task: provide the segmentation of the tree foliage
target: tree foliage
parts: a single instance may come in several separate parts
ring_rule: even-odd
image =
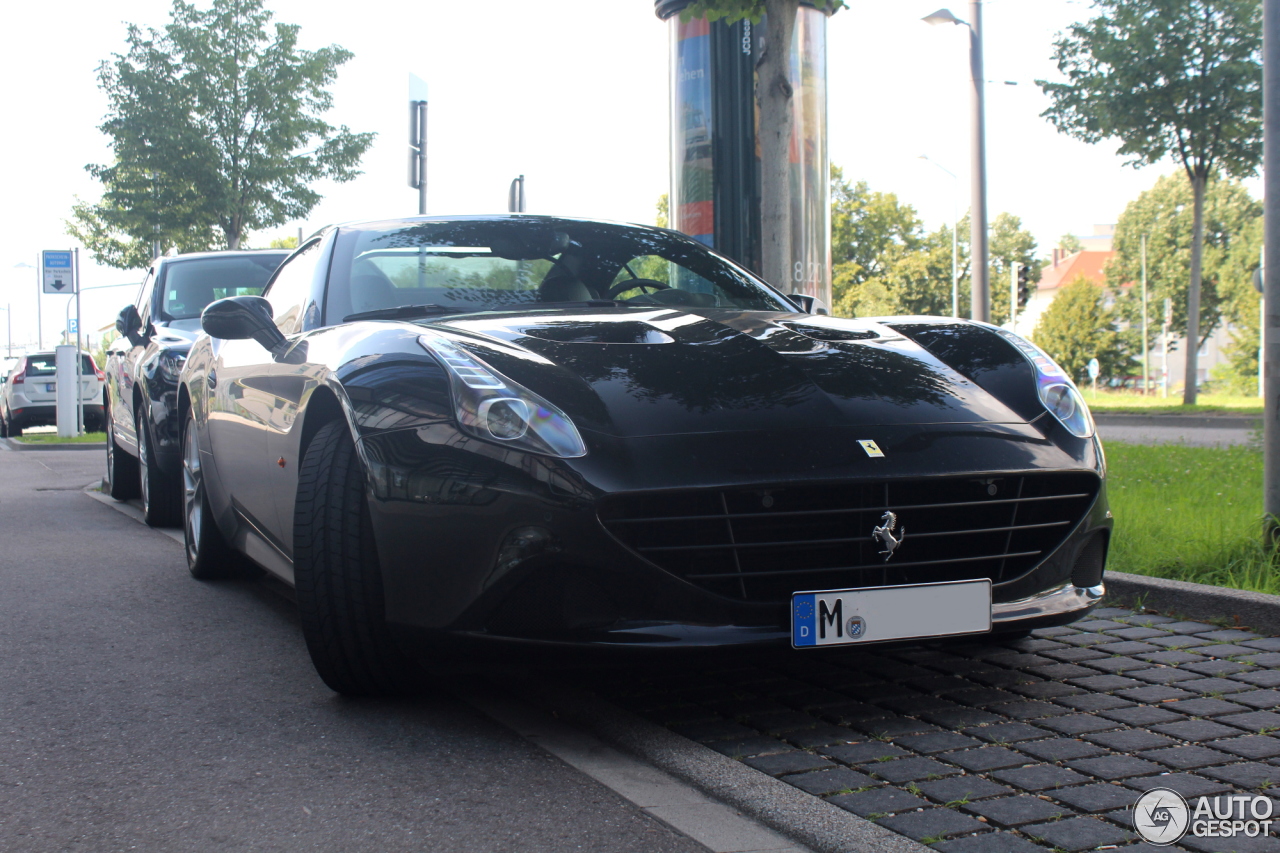
[[[1062,250],[1066,255],[1074,254],[1083,250],[1084,246],[1081,240],[1076,235],[1070,234],[1065,234],[1058,240],[1058,248]]]
[[[1120,335],[1113,326],[1114,314],[1104,306],[1105,292],[1082,275],[1064,287],[1041,316],[1032,337],[1036,344],[1049,353],[1076,382],[1087,381],[1087,365],[1091,358],[1098,358],[1101,378],[1122,377],[1131,374],[1131,362]]]
[[[696,0],[681,13],[685,20],[706,16],[710,21],[723,20],[728,24],[744,19],[750,20],[754,23],[759,23],[766,11],[766,0]],[[812,5],[833,13],[847,6],[846,0],[812,0]]]
[[[1206,183],[1217,169],[1234,178],[1252,174],[1261,158],[1261,4],[1255,0],[1095,0],[1093,7],[1100,13],[1088,22],[1074,25],[1055,42],[1055,60],[1067,83],[1037,81],[1053,101],[1044,114],[1060,131],[1092,143],[1115,138],[1132,165],[1153,164],[1169,156],[1181,163],[1193,190],[1193,228],[1186,303],[1188,337],[1200,338],[1201,221]],[[1186,347],[1186,375],[1196,375],[1196,347]],[[1186,403],[1195,403],[1196,383],[1188,382],[1183,396]]]
[[[161,241],[177,246],[177,235],[219,235],[218,244],[237,249],[246,232],[304,218],[322,197],[311,185],[320,178],[344,182],[361,174],[356,167],[375,135],[332,126],[320,116],[332,107],[331,85],[351,53],[335,45],[311,51],[298,48],[298,25],[275,23],[261,0],[214,0],[208,9],[174,0],[170,22],[161,30],[128,25],[126,51],[99,65],[99,82],[109,101],[109,112],[100,129],[112,139],[113,163],[86,167],[105,186],[102,202],[73,215],[71,226],[100,241],[86,244],[105,262],[124,262],[130,251],[119,252],[116,244],[129,240],[148,244],[159,230]]]

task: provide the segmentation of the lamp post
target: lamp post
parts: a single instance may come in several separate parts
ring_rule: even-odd
[[[952,257],[952,316],[959,318],[958,301],[958,226],[959,222],[958,207],[958,177],[952,172],[922,153],[918,158],[932,164],[952,178],[953,182]]]
[[[986,322],[990,321],[990,295],[988,277],[988,251],[985,158],[984,80],[981,32],[981,0],[969,0],[969,22],[959,19],[947,9],[941,9],[922,19],[929,24],[950,24],[967,26],[970,31],[971,113],[971,242],[970,257],[972,296],[971,318]]]

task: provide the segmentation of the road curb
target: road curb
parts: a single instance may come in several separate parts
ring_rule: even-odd
[[[820,799],[789,784],[634,715],[587,691],[561,686],[539,690],[531,698],[560,717],[591,732],[613,746],[671,774],[800,843],[822,853],[928,853],[930,848]]]
[[[105,451],[106,446],[105,442],[87,443],[45,444],[28,444],[12,438],[1,439],[13,450],[22,451],[52,450],[56,451],[89,450]]]
[[[1094,411],[1092,417],[1099,426],[1162,427],[1178,427],[1200,429],[1258,429],[1262,423],[1262,415],[1153,415],[1110,413]]]
[[[1198,620],[1231,619],[1238,627],[1248,627],[1260,633],[1280,636],[1280,596],[1251,592],[1201,584],[1110,571],[1105,574],[1106,604],[1121,603],[1131,607],[1174,613]]]

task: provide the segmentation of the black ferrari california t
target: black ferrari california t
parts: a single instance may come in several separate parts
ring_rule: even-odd
[[[328,228],[306,242],[276,272],[263,297],[237,296],[209,304],[180,384],[187,557],[196,578],[227,576],[260,566],[295,587],[306,642],[320,676],[338,693],[394,691],[407,671],[405,639],[447,635],[533,643],[676,648],[770,643],[802,649],[1030,629],[1079,619],[1099,601],[1111,522],[1105,494],[1105,463],[1089,412],[1074,385],[1048,356],[1023,338],[991,325],[935,316],[845,320],[806,312],[814,303],[779,291],[688,237],[664,229],[582,220],[517,215],[366,222]]]

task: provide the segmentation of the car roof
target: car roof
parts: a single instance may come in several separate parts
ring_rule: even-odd
[[[518,221],[548,223],[570,223],[612,225],[656,231],[677,235],[686,239],[692,239],[682,232],[647,224],[585,217],[559,216],[517,213],[509,214],[487,214],[436,216],[410,216],[348,221],[337,223],[330,227],[343,228],[369,228],[408,223],[487,222]]]
[[[218,258],[229,258],[258,256],[266,254],[278,254],[286,256],[295,250],[289,249],[283,249],[270,248],[266,249],[226,250],[217,251],[188,253],[161,257],[157,260],[162,264],[171,264],[185,261]]]

